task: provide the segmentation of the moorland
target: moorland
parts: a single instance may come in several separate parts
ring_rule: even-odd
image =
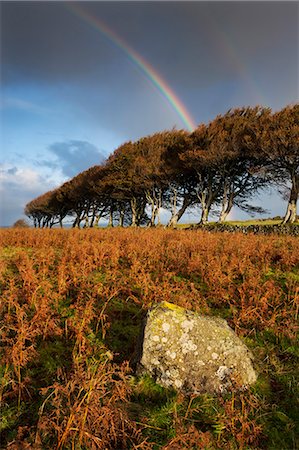
[[[187,230],[151,228],[78,229],[14,229],[0,230],[1,347],[0,352],[1,448],[18,449],[201,449],[295,449],[298,443],[298,348],[297,343],[299,300],[299,239],[291,236],[209,232],[201,229]],[[252,352],[258,377],[256,384],[246,391],[214,395],[184,396],[178,392],[160,386],[147,376],[135,376],[134,361],[141,324],[150,305],[166,300],[202,314],[223,317]]]

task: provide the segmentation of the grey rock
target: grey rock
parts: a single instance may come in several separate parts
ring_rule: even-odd
[[[256,381],[257,376],[252,365],[252,354],[228,325],[226,321],[220,318],[203,316],[191,311],[186,310],[170,303],[164,302],[155,306],[148,312],[145,324],[142,349],[137,369],[138,374],[146,373],[153,377],[158,383],[166,387],[172,387],[185,393],[191,393],[198,394],[206,392],[213,393],[230,391],[240,389],[245,389]]]

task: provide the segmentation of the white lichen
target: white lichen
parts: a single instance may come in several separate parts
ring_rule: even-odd
[[[183,383],[182,382],[180,379],[176,379],[174,382],[175,387],[179,389],[180,388],[181,388]]]
[[[181,324],[181,326],[186,332],[187,330],[187,332],[192,330],[194,325],[193,321],[188,320],[184,320]]]
[[[170,324],[166,322],[164,322],[162,326],[163,331],[166,333],[168,332],[170,328]]]
[[[231,372],[231,370],[226,366],[219,366],[219,367],[215,374],[219,379],[219,380],[223,381]]]

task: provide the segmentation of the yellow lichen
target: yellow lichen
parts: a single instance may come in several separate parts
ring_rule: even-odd
[[[170,310],[182,313],[185,313],[185,309],[177,305],[164,301],[157,306],[160,308],[170,309]]]

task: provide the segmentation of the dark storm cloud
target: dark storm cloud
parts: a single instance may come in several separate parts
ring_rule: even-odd
[[[4,80],[16,82],[20,79],[37,80],[42,83],[47,83],[51,81],[66,80],[70,77],[76,79],[93,72],[101,73],[101,68],[105,72],[106,63],[113,58],[113,53],[109,47],[101,45],[100,40],[92,39],[88,32],[86,24],[69,12],[63,2],[5,2],[2,7],[2,59],[3,65],[2,72]],[[105,62],[99,68],[99,61]]]
[[[11,217],[15,207],[15,214],[20,214],[25,203],[54,186],[42,173],[50,173],[54,178],[62,174],[71,177],[104,159],[100,151],[88,141],[98,142],[110,151],[123,142],[173,126],[182,127],[183,123],[177,110],[149,82],[145,75],[131,58],[109,38],[72,12],[69,2],[25,1],[1,1],[1,10],[1,83],[3,90],[2,112],[7,153],[23,152],[19,160],[27,160],[35,169],[10,168],[0,173],[3,217]],[[298,16],[299,2],[278,1],[190,2],[177,1],[83,2],[79,6],[95,18],[99,18],[150,64],[165,80],[197,122],[208,121],[232,107],[260,103],[278,109],[299,98],[298,87]],[[32,156],[37,148],[41,155],[36,163],[32,163]]]
[[[175,84],[183,85],[188,83],[189,87],[203,86],[224,78],[230,78],[243,66],[249,70],[259,63],[261,71],[265,62],[274,57],[277,65],[285,64],[287,56],[291,54],[298,55],[298,2],[123,2],[80,2],[81,7],[92,15],[101,19],[124,39],[138,52],[158,69],[164,77],[170,76]],[[105,84],[111,75],[118,76],[119,61],[127,56],[105,36],[83,20],[73,14],[66,2],[3,2],[2,11],[2,47],[3,77],[13,79],[20,76],[43,82],[60,80],[84,78]],[[297,70],[297,61],[294,57],[292,69]]]
[[[105,158],[101,152],[93,145],[90,142],[73,140],[71,141],[54,143],[49,147],[49,151],[56,156],[56,161],[42,161],[38,164],[52,169],[60,169],[65,176],[72,177],[94,165],[102,163]]]

